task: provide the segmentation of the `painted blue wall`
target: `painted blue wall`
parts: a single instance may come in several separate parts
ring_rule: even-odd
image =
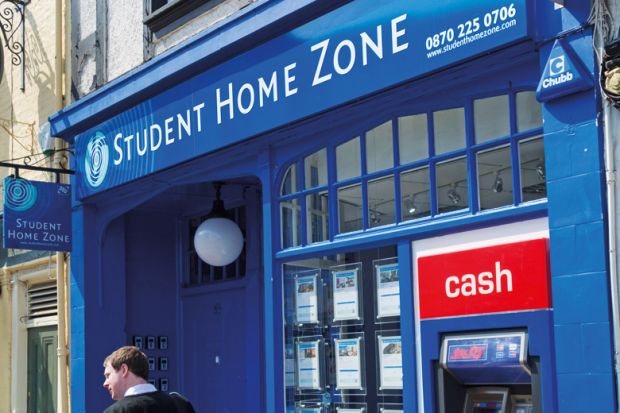
[[[150,373],[150,378],[158,379],[164,377],[168,378],[170,391],[180,391],[177,374],[179,363],[177,357],[179,350],[178,332],[176,322],[178,315],[178,291],[176,243],[177,239],[176,218],[172,213],[137,209],[125,215],[125,232],[126,298],[126,325],[124,331],[126,335],[126,344],[132,344],[132,336],[168,336],[168,350],[144,351],[149,357],[168,357],[168,371],[156,371]]]
[[[548,102],[544,106],[545,146],[547,169],[552,285],[553,294],[559,411],[566,413],[590,411],[615,411],[612,347],[610,317],[606,231],[602,131],[597,124],[598,100],[594,89]],[[593,54],[590,35],[574,35],[568,38],[570,44],[590,71],[594,72]],[[549,52],[548,46],[541,54],[541,69]]]

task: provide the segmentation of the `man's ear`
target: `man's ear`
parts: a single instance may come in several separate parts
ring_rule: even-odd
[[[122,377],[127,377],[128,373],[129,375],[129,370],[127,365],[123,363],[120,367],[119,370],[121,374]]]

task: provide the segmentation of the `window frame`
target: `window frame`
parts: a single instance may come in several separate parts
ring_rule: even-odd
[[[209,0],[206,2],[203,0],[169,0],[168,3],[154,11],[152,11],[152,6],[153,0],[145,0],[145,15],[143,23],[148,26],[151,31],[156,32],[171,24],[202,6],[209,5],[213,8],[222,1],[217,0]]]
[[[519,142],[540,138],[544,135],[542,122],[536,127],[521,132],[517,130],[517,95],[522,92],[534,92],[533,85],[490,90],[482,94],[470,94],[456,100],[435,103],[420,110],[411,109],[407,110],[401,109],[383,114],[359,125],[354,129],[347,130],[346,135],[340,133],[327,143],[299,154],[283,167],[276,179],[277,187],[281,187],[283,178],[292,164],[297,164],[298,172],[297,180],[298,190],[287,195],[277,194],[278,204],[297,198],[300,205],[301,216],[300,243],[292,246],[284,246],[281,242],[277,250],[281,251],[319,244],[315,242],[309,242],[307,237],[305,201],[307,195],[316,192],[327,191],[329,199],[329,235],[328,242],[350,237],[365,232],[372,232],[390,227],[410,226],[451,216],[471,216],[509,207],[516,207],[535,202],[546,202],[546,196],[530,201],[523,201],[521,191],[521,168],[519,156]],[[494,208],[481,210],[480,205],[480,189],[478,183],[477,159],[478,153],[509,145],[511,157],[513,194],[512,203]],[[453,211],[440,213],[438,209],[438,195],[436,170],[437,164],[463,157],[466,161],[467,175],[467,207]],[[507,94],[510,126],[510,134],[476,143],[474,127],[474,100]],[[430,215],[412,219],[404,219],[402,212],[402,204],[400,182],[400,174],[425,167],[429,169],[430,207]],[[435,150],[435,141],[433,112],[460,107],[464,108],[465,147],[436,155]],[[425,115],[427,124],[428,157],[404,164],[400,164],[399,141],[399,117]],[[393,168],[367,173],[366,132],[371,130],[389,121],[392,123]],[[387,177],[392,177],[394,183],[393,222],[380,226],[370,225],[368,207],[368,182]],[[360,184],[362,224],[361,229],[349,232],[340,232],[338,193],[339,189]],[[360,139],[361,175],[343,180],[336,180],[336,148],[346,142],[357,137]],[[328,185],[306,189],[305,185],[303,165],[305,157],[323,149],[327,149]],[[283,228],[277,227],[281,235]]]

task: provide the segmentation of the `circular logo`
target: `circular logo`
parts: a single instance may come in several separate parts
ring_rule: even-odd
[[[99,187],[103,182],[106,176],[109,160],[109,149],[104,136],[101,132],[97,132],[94,137],[91,138],[87,146],[85,161],[85,173],[88,184],[94,188]]]
[[[31,208],[34,204],[37,198],[37,189],[31,182],[23,179],[11,179],[4,187],[5,204],[14,211],[25,211]]]

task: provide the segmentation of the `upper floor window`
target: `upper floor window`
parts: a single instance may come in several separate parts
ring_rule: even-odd
[[[146,17],[144,22],[154,32],[158,31],[183,17],[188,16],[197,9],[206,10],[214,7],[224,0],[145,0]]]
[[[292,163],[283,176],[280,186],[280,212],[281,248],[288,248],[332,239],[339,234],[361,231],[384,225],[393,225],[421,219],[430,219],[452,213],[473,213],[506,206],[514,206],[546,197],[546,184],[544,150],[542,135],[542,111],[533,91],[524,90],[469,99],[466,104],[407,114],[378,122],[374,127],[361,131],[338,144],[321,149]]]

